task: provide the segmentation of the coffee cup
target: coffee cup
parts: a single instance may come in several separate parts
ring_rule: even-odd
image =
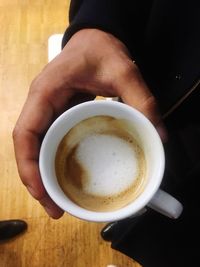
[[[150,121],[141,113],[137,110],[125,104],[114,101],[100,100],[96,100],[83,103],[73,107],[65,112],[53,122],[43,140],[40,151],[39,164],[42,181],[47,192],[54,202],[65,211],[74,216],[87,221],[108,222],[124,219],[138,214],[144,210],[146,206],[151,208],[162,214],[171,218],[179,218],[183,208],[181,203],[171,195],[159,188],[162,181],[165,167],[165,156],[163,146],[159,136],[156,130]]]

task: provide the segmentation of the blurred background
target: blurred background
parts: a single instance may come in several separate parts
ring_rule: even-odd
[[[63,267],[67,266],[72,267],[105,267],[109,264],[117,264],[119,267],[140,266],[127,257],[111,249],[109,244],[102,240],[99,234],[104,224],[90,223],[82,221],[66,214],[60,220],[53,220],[48,217],[43,209],[28,193],[19,178],[15,162],[12,138],[12,131],[27,95],[30,84],[33,79],[48,62],[48,40],[51,35],[63,33],[68,24],[68,16],[69,0],[0,0],[0,95],[0,220],[15,219],[20,219],[25,220],[28,224],[28,229],[25,233],[11,241],[0,244],[0,267]]]

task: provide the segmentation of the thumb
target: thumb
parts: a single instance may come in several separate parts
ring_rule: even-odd
[[[167,141],[167,132],[161,117],[156,99],[151,92],[144,80],[137,66],[132,63],[123,73],[120,78],[116,80],[116,85],[118,89],[119,96],[120,96],[123,102],[135,108],[145,115],[153,124],[157,130],[163,142]]]

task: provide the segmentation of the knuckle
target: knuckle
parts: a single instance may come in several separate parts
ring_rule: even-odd
[[[12,137],[14,141],[16,141],[20,135],[20,131],[21,133],[20,128],[17,123],[12,132]]]
[[[131,76],[132,75],[133,75],[135,67],[134,66],[133,62],[130,60],[125,60],[127,61],[122,61],[118,66],[118,75],[122,77],[127,78]]]
[[[156,110],[157,108],[157,103],[156,98],[152,95],[150,95],[143,103],[143,108],[147,110]]]
[[[140,73],[138,68],[133,62],[131,59],[127,59],[125,60],[123,59],[119,61],[115,68],[113,68],[114,72],[114,78],[115,76],[114,84],[116,88],[117,86],[118,90],[121,90],[123,87],[120,85],[125,84],[130,81],[135,83],[139,83],[141,79],[140,77]]]
[[[45,190],[42,187],[38,188],[34,188],[31,184],[30,186],[30,182],[28,178],[26,177],[28,176],[22,175],[21,176],[21,180],[24,185],[27,189],[29,193],[30,193],[32,197],[38,201],[39,201],[44,198],[46,194]]]
[[[38,76],[34,78],[30,85],[29,90],[29,94],[34,94],[34,93],[39,91],[39,88],[41,88],[41,80],[39,74]]]
[[[144,101],[141,106],[142,111],[150,120],[152,122],[155,124],[157,124],[161,119],[160,113],[159,112],[158,105],[156,99],[156,98],[152,95],[150,96],[144,100]]]
[[[45,94],[46,91],[48,91],[48,89],[50,86],[50,84],[48,76],[47,76],[45,71],[44,70],[38,74],[32,81],[29,88],[29,96],[30,94],[32,98],[33,95],[40,95],[38,96]]]

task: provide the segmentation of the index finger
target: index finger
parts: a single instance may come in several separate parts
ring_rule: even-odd
[[[38,162],[41,139],[42,136],[52,121],[54,116],[54,112],[53,107],[49,101],[36,92],[30,93],[26,101],[20,116],[16,124],[13,134],[14,145],[17,164],[20,177],[22,181],[25,185],[30,193],[35,198],[42,204],[49,215],[54,218],[58,218],[62,216],[63,212],[51,199],[48,195],[42,183],[40,175]]]

